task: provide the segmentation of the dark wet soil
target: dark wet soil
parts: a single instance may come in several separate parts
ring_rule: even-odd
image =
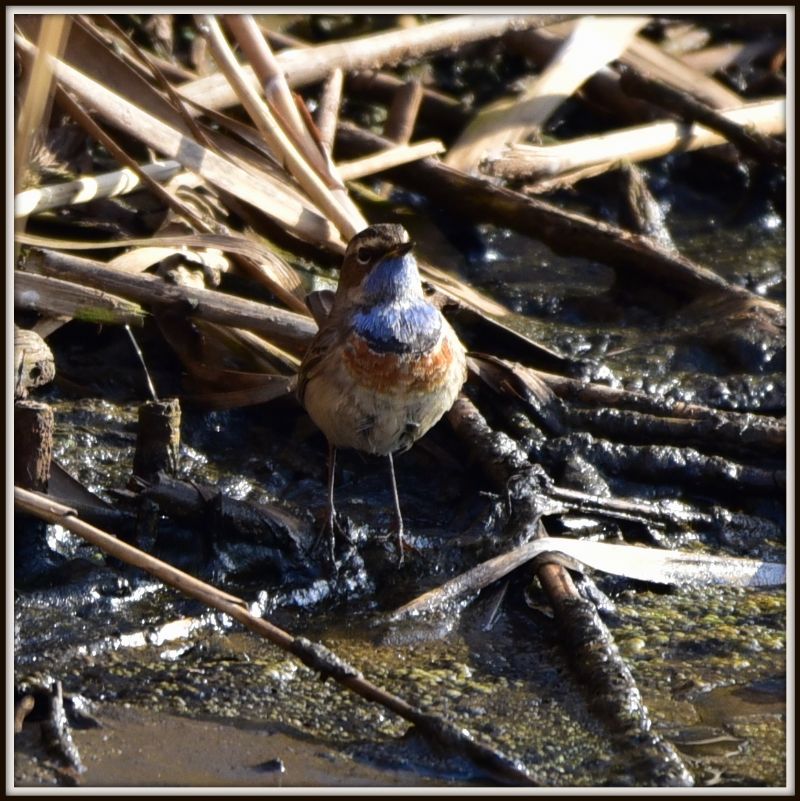
[[[206,720],[149,711],[139,706],[110,704],[98,706],[94,712],[100,728],[74,731],[74,740],[83,758],[84,771],[78,780],[83,787],[331,787],[355,787],[442,786],[442,782],[407,770],[387,768],[356,760],[302,732],[280,731],[271,726],[248,721]],[[15,741],[15,786],[20,787],[40,787],[55,784],[55,772],[41,753],[38,726],[29,723]]]

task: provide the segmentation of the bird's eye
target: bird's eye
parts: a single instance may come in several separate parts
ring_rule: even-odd
[[[372,256],[372,250],[366,247],[360,247],[356,253],[356,257],[358,262],[363,265],[367,264],[370,260]]]

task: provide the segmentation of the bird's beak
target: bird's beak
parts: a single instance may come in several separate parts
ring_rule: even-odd
[[[408,242],[403,242],[396,245],[392,250],[387,253],[385,258],[400,257],[411,251],[415,244],[411,241]]]

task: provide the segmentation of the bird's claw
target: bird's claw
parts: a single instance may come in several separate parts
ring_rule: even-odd
[[[404,530],[403,526],[395,521],[395,523],[387,534],[379,535],[375,538],[380,541],[386,541],[392,538],[396,539],[398,555],[397,567],[401,567],[404,563],[404,550],[411,547],[404,537]]]

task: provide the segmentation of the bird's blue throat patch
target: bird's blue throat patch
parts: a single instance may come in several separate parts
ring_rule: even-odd
[[[365,305],[373,305],[422,297],[421,283],[416,261],[412,253],[407,253],[400,257],[390,258],[385,259],[379,263],[367,274],[363,280],[362,288]]]
[[[372,349],[380,353],[415,354],[424,353],[437,344],[441,330],[441,318],[438,311],[423,299],[410,304],[403,302],[381,304],[359,311],[354,315],[353,322],[354,331],[367,342]]]
[[[389,352],[401,354],[422,353],[433,347],[438,341],[441,330],[441,317],[438,311],[424,299],[416,261],[410,252],[399,258],[387,259],[377,265],[365,278],[363,284],[363,304],[353,317],[354,331],[367,342],[372,349],[378,352]]]

